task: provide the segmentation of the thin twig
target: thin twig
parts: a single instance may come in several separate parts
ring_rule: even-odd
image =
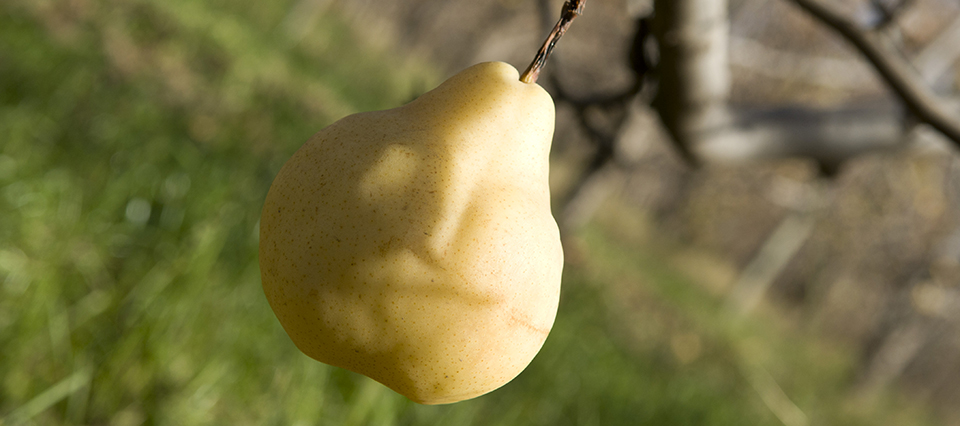
[[[567,0],[563,5],[560,19],[547,37],[528,68],[521,75],[520,80],[526,83],[535,83],[539,76],[541,70],[560,37],[566,32],[573,20],[583,12],[583,7],[586,0]]]
[[[907,61],[898,53],[890,41],[877,32],[863,30],[841,14],[815,0],[790,0],[794,3],[837,32],[855,47],[874,67],[890,88],[895,92],[918,119],[939,131],[956,145],[960,147],[960,116],[947,108],[941,100],[922,80]]]

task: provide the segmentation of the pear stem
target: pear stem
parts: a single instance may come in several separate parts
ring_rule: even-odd
[[[527,83],[536,83],[541,70],[555,46],[557,42],[569,27],[573,20],[583,12],[583,7],[586,0],[566,0],[563,5],[560,18],[556,25],[547,37],[528,68],[521,74],[520,81]]]

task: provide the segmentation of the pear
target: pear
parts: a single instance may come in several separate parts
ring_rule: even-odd
[[[316,360],[366,375],[420,404],[442,404],[472,398],[497,389],[517,376],[539,351],[553,325],[558,305],[563,257],[558,228],[550,209],[548,162],[555,117],[553,100],[540,86],[519,81],[517,71],[507,63],[491,62],[471,66],[405,106],[390,110],[355,114],[342,119],[317,133],[282,166],[265,199],[260,226],[260,263],[264,293],[285,331],[300,350]]]

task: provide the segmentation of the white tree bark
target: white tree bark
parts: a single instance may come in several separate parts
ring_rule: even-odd
[[[658,84],[658,93],[654,103],[667,129],[674,138],[681,152],[689,160],[696,161],[695,145],[729,122],[727,107],[731,85],[730,70],[728,61],[729,23],[726,0],[656,0],[653,32],[659,43]]]

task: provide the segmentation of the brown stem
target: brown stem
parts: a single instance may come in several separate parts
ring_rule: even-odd
[[[531,63],[521,76],[520,80],[526,83],[536,83],[541,70],[560,37],[565,33],[574,19],[582,13],[584,4],[586,0],[566,0],[563,5],[560,19],[547,37]]]

